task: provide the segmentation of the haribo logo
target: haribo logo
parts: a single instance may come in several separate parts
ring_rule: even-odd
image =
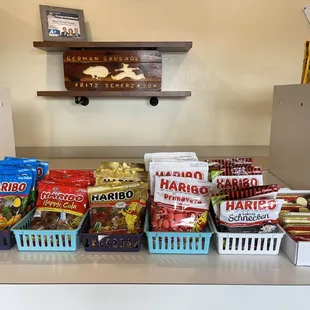
[[[175,191],[176,192],[192,194],[197,195],[208,195],[209,193],[209,189],[207,186],[203,185],[202,186],[187,184],[183,182],[179,182],[172,180],[172,181],[166,178],[161,178],[160,183],[160,189],[163,190]]]
[[[16,182],[3,182],[1,183],[0,184],[0,192],[21,192],[25,191],[26,187],[27,187],[27,183],[23,182],[20,183]]]
[[[40,197],[42,200],[46,199],[50,199],[66,201],[70,202],[74,201],[79,202],[83,202],[84,200],[84,196],[82,195],[67,194],[59,192],[53,192],[43,191],[40,196]]]
[[[271,211],[276,209],[277,207],[277,200],[273,199],[271,200],[257,200],[231,201],[227,201],[226,204],[226,211],[235,211],[239,210],[246,211],[253,211],[251,210],[260,211],[264,211],[269,210]]]
[[[155,175],[158,176],[171,176],[188,178],[192,178],[202,180],[204,179],[204,174],[200,171],[156,171]]]
[[[247,177],[241,176],[232,178],[230,177],[221,176],[216,178],[216,183],[218,188],[228,188],[232,189],[241,188],[254,187],[259,185],[259,182],[257,177],[253,177],[245,176]]]
[[[133,198],[134,196],[134,192],[131,190],[127,191],[113,192],[111,192],[104,194],[95,194],[91,195],[91,201],[94,202],[111,201],[124,200],[128,200]]]

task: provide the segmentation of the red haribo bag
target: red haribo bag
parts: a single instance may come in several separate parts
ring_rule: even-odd
[[[206,181],[189,178],[169,177],[163,177],[155,176],[155,190],[154,197],[152,200],[150,213],[152,230],[155,231],[168,231],[191,232],[199,232],[204,230],[207,222],[211,190],[216,186]]]

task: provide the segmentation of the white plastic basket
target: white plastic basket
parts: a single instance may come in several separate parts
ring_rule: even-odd
[[[247,255],[251,254],[268,255],[277,255],[279,252],[282,239],[285,233],[283,229],[278,225],[276,233],[242,233],[222,232],[218,232],[211,216],[209,217],[210,224],[214,231],[214,236],[217,249],[219,254],[243,254]]]

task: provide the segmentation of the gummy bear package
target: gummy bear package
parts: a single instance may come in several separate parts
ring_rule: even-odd
[[[122,234],[125,233],[136,234],[142,232],[143,228],[147,197],[148,185],[143,182],[108,182],[104,185],[91,187],[88,187],[88,195],[90,206],[90,233]]]
[[[117,170],[121,169],[122,170],[141,171],[145,171],[145,167],[144,164],[137,163],[119,162],[101,162],[99,169],[96,171],[101,172],[99,171],[107,169],[110,170]]]
[[[117,169],[113,170],[109,169],[102,169],[102,168],[96,170],[96,184],[97,186],[106,184],[104,183],[107,182],[115,182],[113,181],[119,182],[147,182],[148,180],[148,176],[147,172],[143,171],[139,171],[126,169]]]

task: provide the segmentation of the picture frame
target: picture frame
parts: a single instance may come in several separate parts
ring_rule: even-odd
[[[79,9],[75,9],[49,6],[40,5],[40,11],[42,32],[44,41],[86,41],[84,14],[83,10]]]

